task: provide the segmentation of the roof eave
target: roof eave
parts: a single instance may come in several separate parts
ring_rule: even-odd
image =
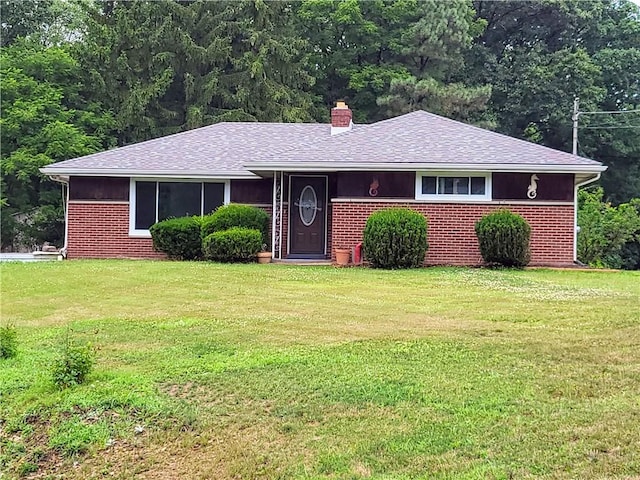
[[[449,163],[371,163],[367,162],[357,163],[314,162],[282,163],[256,163],[246,163],[244,167],[253,172],[293,171],[308,172],[367,171],[462,171],[515,172],[577,173],[582,172],[596,173],[605,171],[607,167],[601,164],[571,164],[567,165],[551,164],[489,164],[475,163],[471,164]]]
[[[253,173],[245,170],[239,171],[215,172],[208,171],[162,170],[152,170],[118,169],[114,168],[110,169],[65,168],[61,169],[50,166],[41,168],[40,171],[44,174],[51,177],[60,176],[68,177],[75,176],[108,177],[177,178],[227,179],[254,179],[259,177]]]

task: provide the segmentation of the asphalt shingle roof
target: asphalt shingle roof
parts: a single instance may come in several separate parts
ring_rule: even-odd
[[[226,122],[61,162],[47,167],[43,171],[49,174],[71,174],[85,172],[96,174],[179,175],[251,176],[250,170],[260,170],[309,167],[347,169],[352,165],[397,168],[420,164],[422,169],[426,166],[446,168],[453,165],[508,166],[527,165],[602,170],[599,162],[503,135],[422,111],[418,111],[366,126],[357,126],[351,131],[332,136],[328,124],[303,124]]]
[[[404,115],[372,124],[366,128],[335,136],[322,138],[303,149],[273,152],[267,162],[290,163],[320,162],[327,163],[379,163],[402,164],[412,163],[429,164],[485,164],[578,165],[601,165],[598,162],[463,123],[423,111],[416,111]],[[248,166],[258,162],[247,161]]]
[[[208,126],[56,163],[43,169],[44,173],[59,174],[76,173],[80,171],[95,171],[96,174],[116,172],[145,174],[151,176],[155,174],[178,174],[182,176],[198,174],[252,176],[242,165],[252,159],[263,159],[266,152],[278,149],[298,148],[325,136],[330,136],[330,126],[326,124],[233,122],[224,122]]]

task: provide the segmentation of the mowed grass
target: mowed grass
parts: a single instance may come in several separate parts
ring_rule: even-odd
[[[638,478],[640,474],[640,273],[627,272],[525,270],[521,271],[445,268],[393,271],[276,265],[231,265],[113,260],[2,264],[2,322],[17,326],[20,352],[14,360],[0,360],[0,468],[8,477],[69,478],[152,478],[379,479]],[[52,385],[48,369],[69,327],[77,340],[90,342],[97,348],[97,364],[86,384],[60,392]]]

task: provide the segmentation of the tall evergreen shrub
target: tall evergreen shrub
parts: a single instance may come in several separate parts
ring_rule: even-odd
[[[202,223],[202,237],[203,239],[215,232],[223,231],[235,227],[239,227],[258,230],[261,234],[261,244],[269,244],[268,236],[269,222],[269,215],[263,210],[257,207],[239,204],[230,204],[221,207],[211,214],[203,218]]]
[[[523,217],[508,210],[499,210],[485,216],[475,224],[475,229],[481,254],[485,262],[489,264],[496,264],[508,267],[524,267],[530,262],[530,237],[531,229],[529,224]]]
[[[427,219],[419,213],[409,209],[401,208],[392,208],[376,211],[368,218],[363,235],[363,245],[365,257],[373,267],[393,269],[418,267],[423,265],[428,246],[427,237]]]

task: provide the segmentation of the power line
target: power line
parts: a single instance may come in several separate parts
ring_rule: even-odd
[[[630,129],[639,128],[640,130],[640,125],[630,125],[628,126],[592,126],[578,127],[580,130],[585,129],[623,129],[632,128]]]
[[[640,112],[640,109],[627,110],[607,111],[579,112],[579,98],[575,96],[574,100],[572,120],[573,121],[572,136],[572,155],[578,155],[578,133],[579,129],[612,129],[635,128],[640,128],[637,126],[601,126],[579,127],[578,122],[580,115],[605,114],[613,114],[636,113]]]
[[[581,112],[577,112],[577,115],[596,114],[617,114],[632,113],[636,113],[640,112],[640,109],[635,109],[633,110],[627,110],[607,111],[603,111]]]

